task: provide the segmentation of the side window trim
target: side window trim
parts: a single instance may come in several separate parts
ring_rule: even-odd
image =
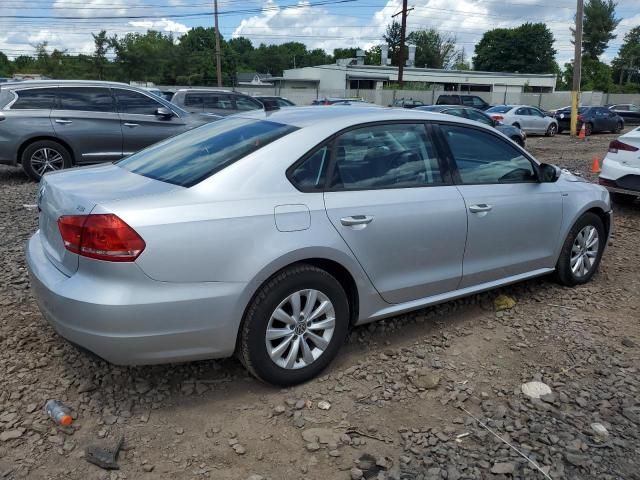
[[[441,126],[449,126],[460,127],[461,125],[450,122],[442,121],[438,121],[432,125],[435,134],[439,141],[439,147],[442,148],[442,155],[445,156],[455,185],[499,185],[499,183],[479,183],[475,184],[463,182],[453,155]],[[485,132],[511,148],[514,147],[507,142],[508,141],[490,129],[486,129],[470,125],[462,125],[466,128]],[[519,152],[522,157],[526,159],[531,163],[532,167],[535,172],[538,184],[540,182],[540,166],[538,162],[530,156],[528,152],[525,151]]]

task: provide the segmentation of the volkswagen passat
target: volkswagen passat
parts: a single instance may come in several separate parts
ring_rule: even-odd
[[[145,364],[231,356],[235,352],[251,372],[262,380],[283,386],[307,380],[320,372],[336,355],[350,327],[521,280],[554,272],[561,283],[572,286],[589,281],[598,267],[612,225],[609,192],[548,164],[541,164],[494,129],[464,119],[404,109],[304,107],[271,112],[255,111],[209,124],[153,146],[114,164],[46,174],[38,191],[39,229],[28,242],[27,258],[34,294],[44,315],[60,335],[116,364]]]

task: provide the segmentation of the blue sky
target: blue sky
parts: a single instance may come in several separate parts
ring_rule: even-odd
[[[94,45],[90,33],[105,28],[111,35],[155,29],[179,36],[194,26],[212,26],[212,0],[0,0],[0,50],[11,57],[33,53],[35,44],[46,40],[51,48],[65,49],[70,53],[91,53]],[[402,0],[340,0],[284,0],[219,0],[221,33],[227,38],[240,35],[250,38],[255,45],[262,43],[280,43],[293,40],[303,42],[311,48],[323,48],[329,52],[337,47],[358,46],[366,48],[379,43],[387,25],[391,22],[391,15],[399,11]],[[474,44],[481,38],[483,32],[491,28],[516,26],[526,21],[547,23],[556,37],[557,60],[561,65],[572,57],[573,48],[569,28],[572,24],[576,0],[410,0],[408,5],[414,7],[408,18],[408,30],[432,27],[456,38],[459,47],[464,49],[469,59],[473,55]],[[640,0],[618,0],[617,14],[623,20],[617,30],[618,38],[612,41],[602,60],[609,61],[614,58],[626,32],[640,23]],[[12,16],[44,17],[40,18],[9,18]]]

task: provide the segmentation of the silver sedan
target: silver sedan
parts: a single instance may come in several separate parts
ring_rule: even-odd
[[[315,377],[335,357],[350,327],[552,272],[565,286],[587,283],[597,270],[611,227],[611,207],[607,190],[538,161],[494,129],[460,118],[418,111],[343,107],[324,109],[304,107],[270,112],[255,111],[212,123],[155,145],[114,164],[45,174],[38,192],[39,228],[27,244],[27,263],[35,296],[44,316],[63,337],[117,364],[150,364],[238,355],[249,370],[262,380],[283,386]]]
[[[506,125],[511,125],[522,130],[528,134],[534,134],[550,136],[554,136],[558,131],[558,124],[557,120],[535,107],[524,105],[499,105],[490,108],[485,112],[495,120],[499,121]]]

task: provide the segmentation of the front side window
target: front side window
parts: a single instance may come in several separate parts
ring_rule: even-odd
[[[149,115],[156,115],[157,109],[165,106],[164,105],[144,94],[130,90],[115,89],[119,113]]]
[[[134,173],[165,182],[185,187],[191,187],[249,154],[282,137],[296,130],[296,127],[273,122],[230,117],[203,126],[156,144],[118,162],[118,166]]]
[[[202,109],[204,104],[204,100],[202,95],[197,93],[187,93],[185,96],[184,105],[185,107],[196,108]]]
[[[53,107],[56,96],[56,88],[33,88],[35,89],[17,90],[13,92],[17,96],[17,100],[12,104],[11,108],[12,110],[23,109],[50,109]]]
[[[58,87],[59,108],[62,110],[87,111],[100,112],[115,112],[114,100],[109,89],[96,87]]]
[[[446,125],[441,127],[450,148],[463,184],[488,184],[537,182],[536,172],[530,160],[523,156],[518,150],[501,139],[489,133],[470,128]]]
[[[415,187],[444,184],[434,147],[423,124],[390,124],[363,127],[346,132],[335,139],[335,164],[331,180],[332,189],[349,190],[408,187]]]
[[[487,104],[481,98],[477,97],[473,97],[473,101],[472,102],[475,107],[483,107]]]

